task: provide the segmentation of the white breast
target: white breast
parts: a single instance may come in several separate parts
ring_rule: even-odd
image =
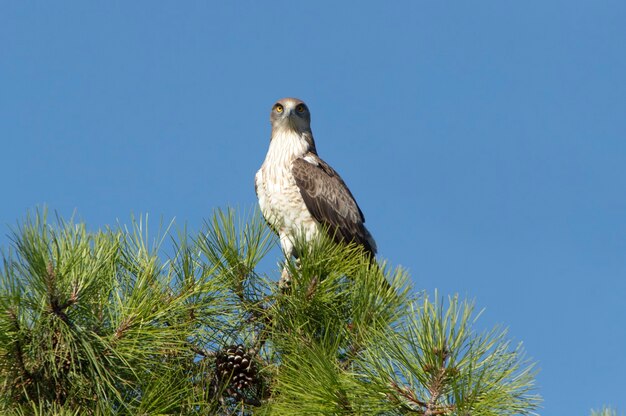
[[[294,237],[303,231],[305,239],[311,239],[318,231],[318,223],[311,215],[307,209],[291,171],[291,163],[297,158],[302,156],[307,150],[307,143],[295,133],[280,133],[273,136],[265,161],[255,176],[255,181],[261,212],[267,220],[279,234],[282,249],[286,256],[292,255]]]

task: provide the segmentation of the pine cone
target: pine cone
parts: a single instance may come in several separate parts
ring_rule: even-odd
[[[216,374],[221,383],[229,383],[229,387],[241,390],[245,388],[253,386],[257,381],[257,374],[256,365],[250,353],[245,351],[243,344],[230,346],[220,351],[216,357]],[[230,392],[228,388],[227,392]]]

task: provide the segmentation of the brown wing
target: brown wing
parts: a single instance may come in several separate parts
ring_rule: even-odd
[[[336,171],[315,155],[310,154],[306,157],[314,158],[316,165],[303,159],[298,159],[293,162],[292,173],[307,208],[315,219],[330,230],[337,241],[354,242],[363,246],[366,251],[375,254],[376,248],[374,241],[364,224],[365,219],[359,207],[349,189]]]

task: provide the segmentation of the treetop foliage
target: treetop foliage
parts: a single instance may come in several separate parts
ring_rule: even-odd
[[[482,334],[472,329],[477,316],[472,302],[415,292],[406,271],[383,264],[372,264],[358,246],[338,246],[327,238],[311,243],[295,242],[301,258],[284,260],[269,277],[257,271],[259,263],[277,242],[257,212],[239,217],[231,210],[217,210],[199,233],[192,236],[184,229],[174,233],[168,229],[151,241],[146,220],[134,220],[129,228],[120,226],[89,232],[84,224],[59,219],[51,222],[44,210],[28,216],[12,233],[12,246],[4,251],[0,279],[0,413],[24,415],[195,415],[303,415],[518,415],[533,414],[540,402],[534,387],[535,367],[519,345],[510,344],[506,330],[497,328]],[[292,277],[289,288],[279,288],[276,281],[284,264]]]

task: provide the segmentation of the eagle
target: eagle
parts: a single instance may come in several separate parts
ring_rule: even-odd
[[[268,152],[262,165],[255,176],[255,189],[262,214],[274,232],[279,236],[281,248],[286,258],[298,257],[294,250],[294,244],[298,236],[309,242],[323,232],[328,233],[338,243],[355,243],[363,247],[364,252],[374,257],[377,250],[376,243],[365,225],[365,218],[350,190],[337,172],[328,164],[318,156],[311,128],[311,115],[307,106],[302,100],[294,98],[284,98],[277,101],[271,109],[270,118],[272,129]]]

